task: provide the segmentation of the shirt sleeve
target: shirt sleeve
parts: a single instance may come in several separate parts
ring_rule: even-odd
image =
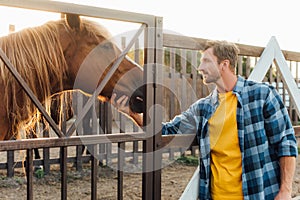
[[[198,101],[190,106],[188,110],[185,111],[179,115],[175,116],[170,122],[164,123],[163,124],[162,129],[162,133],[163,135],[174,134],[187,134],[185,133],[195,134],[197,130],[199,122],[199,116]]]
[[[281,97],[275,89],[275,88],[271,87],[270,92],[267,98],[264,106],[265,128],[269,141],[271,145],[275,146],[279,157],[286,156],[297,156],[298,152],[297,147],[297,143],[295,135],[293,126],[292,125],[286,108],[282,101]]]

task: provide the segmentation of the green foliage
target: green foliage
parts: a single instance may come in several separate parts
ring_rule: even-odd
[[[182,70],[182,60],[183,58],[186,65],[186,73],[192,73],[192,67],[196,68],[198,67],[200,63],[201,54],[198,50],[197,52],[197,56],[195,66],[192,66],[192,58],[193,54],[191,50],[186,50],[186,52],[185,57],[182,57],[180,49],[175,49],[165,48],[164,51],[164,62],[163,60],[165,66],[169,66],[175,69],[176,73],[177,72],[185,73]],[[171,60],[172,59],[171,56],[173,56],[175,66],[170,66]],[[171,53],[171,50],[173,52]]]
[[[198,162],[198,157],[192,156],[183,156],[179,157],[176,161],[178,163],[179,163],[192,166],[197,166],[199,161]]]
[[[34,173],[36,177],[40,179],[44,177],[45,175],[44,170],[42,169],[37,169]]]
[[[128,53],[128,57],[129,57],[133,60],[137,62],[140,66],[143,66],[144,64],[144,51],[145,50],[141,49],[138,51],[139,57],[139,61],[135,60],[135,56],[136,52],[134,51],[129,51]]]

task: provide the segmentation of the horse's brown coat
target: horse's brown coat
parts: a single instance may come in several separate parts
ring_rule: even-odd
[[[47,111],[50,111],[50,102],[48,101],[53,94],[66,90],[75,89],[80,89],[86,92],[92,92],[102,80],[109,68],[120,53],[120,51],[115,44],[108,40],[112,37],[105,28],[97,25],[93,22],[81,19],[77,16],[73,15],[66,20],[62,20],[51,22],[41,26],[33,28],[29,28],[0,38],[0,46],[20,74],[38,98],[45,106]],[[2,62],[0,62],[0,140],[15,138],[19,137],[20,128],[30,129],[40,118],[40,116],[32,102],[12,76]],[[126,58],[123,60],[118,69],[100,94],[110,99],[112,92],[120,93],[131,96],[136,89],[142,84],[143,73],[140,67]],[[70,25],[65,21],[73,21]],[[122,76],[128,72],[129,76]]]

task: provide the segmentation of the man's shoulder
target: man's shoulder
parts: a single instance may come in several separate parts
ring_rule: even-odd
[[[271,85],[267,83],[254,81],[253,80],[245,79],[244,89],[251,91],[264,91],[266,92],[271,90],[275,88]]]
[[[251,101],[260,99],[261,100],[266,99],[269,95],[271,93],[276,93],[274,87],[267,83],[264,83],[251,80],[247,79],[242,79],[243,83],[244,84],[240,84],[240,86],[238,90],[236,92],[240,94],[243,99],[246,99],[246,101]]]

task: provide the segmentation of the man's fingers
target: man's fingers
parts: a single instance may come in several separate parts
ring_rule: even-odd
[[[116,100],[117,95],[114,93],[113,95],[112,93],[111,99],[110,101],[113,106],[119,111],[126,112],[124,113],[129,113],[129,108],[130,107],[126,106],[126,102],[127,103],[129,98],[127,97],[129,96],[124,95],[120,97],[120,98]]]
[[[116,104],[115,100],[116,96],[115,92],[114,95],[113,93],[110,100],[111,104],[115,106]]]
[[[127,96],[124,95],[122,96],[118,99],[116,103],[119,105],[125,105],[124,102],[124,100],[126,104],[127,98],[128,100]]]
[[[126,95],[125,98],[124,97],[121,103],[121,106],[124,107],[125,107],[126,104],[128,100],[128,97]]]

